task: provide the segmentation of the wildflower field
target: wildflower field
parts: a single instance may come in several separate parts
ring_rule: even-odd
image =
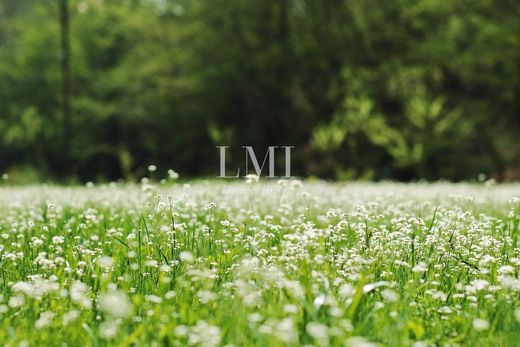
[[[520,217],[520,185],[349,183],[298,182],[216,182],[179,184],[106,185],[83,187],[36,186],[30,187],[0,187],[0,344],[7,346],[449,346],[518,346],[520,339],[520,246],[518,242]]]

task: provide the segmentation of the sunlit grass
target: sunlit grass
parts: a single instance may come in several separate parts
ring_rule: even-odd
[[[55,346],[154,345],[242,346],[247,345],[278,346],[290,345],[415,346],[514,346],[520,338],[520,251],[518,240],[520,213],[520,185],[384,184],[333,184],[286,181],[277,183],[231,183],[199,182],[192,185],[165,185],[145,183],[139,186],[108,185],[78,188],[44,186],[0,188],[0,341],[5,345]]]

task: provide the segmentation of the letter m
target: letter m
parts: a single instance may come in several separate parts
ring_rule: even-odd
[[[248,163],[250,157],[257,176],[261,176],[261,173],[264,167],[267,158],[269,158],[269,174],[266,178],[275,178],[274,173],[274,161],[275,149],[279,146],[269,146],[266,154],[262,162],[262,166],[260,166],[257,159],[252,146],[243,146],[246,150],[246,176],[248,173]]]

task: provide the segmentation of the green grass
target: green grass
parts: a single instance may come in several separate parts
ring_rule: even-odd
[[[60,346],[294,346],[298,345],[333,346],[431,346],[515,346],[520,339],[520,248],[518,244],[520,211],[520,185],[389,184],[263,183],[258,184],[199,182],[189,185],[94,186],[73,188],[44,186],[0,188],[0,340],[4,346]]]

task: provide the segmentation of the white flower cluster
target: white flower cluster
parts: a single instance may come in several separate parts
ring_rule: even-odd
[[[516,185],[475,186],[464,184],[349,184],[307,183],[295,180],[272,182],[250,175],[245,182],[200,182],[189,185],[162,185],[145,178],[140,185],[113,184],[71,188],[48,187],[0,187],[0,322],[5,329],[5,344],[88,345],[100,340],[117,345],[231,346],[252,345],[375,346],[385,345],[408,346],[453,345],[464,339],[468,345],[508,345],[520,323],[520,229],[520,187]],[[151,164],[148,169],[152,177],[158,168]],[[176,179],[178,174],[169,170],[169,179]],[[33,336],[43,340],[26,342]]]

